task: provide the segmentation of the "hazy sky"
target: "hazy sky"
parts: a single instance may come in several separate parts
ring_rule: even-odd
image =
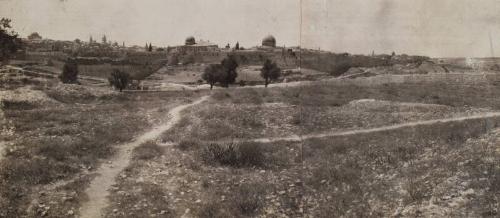
[[[242,46],[249,47],[258,45],[264,36],[271,34],[276,37],[279,45],[300,45],[307,47],[338,52],[363,53],[387,53],[391,52],[428,55],[436,57],[451,56],[491,56],[491,44],[496,56],[500,56],[500,0],[309,0],[286,0],[96,0],[0,0],[0,16],[12,18],[15,29],[23,36],[35,31],[48,38],[72,40],[78,38],[87,41],[90,35],[99,40],[104,33],[113,41],[142,45],[148,42],[162,46],[182,44],[187,36],[192,35],[199,39],[209,40],[222,46],[228,43],[232,45],[238,40]],[[489,34],[493,40],[490,45]]]

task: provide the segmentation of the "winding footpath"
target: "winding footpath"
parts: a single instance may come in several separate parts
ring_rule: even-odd
[[[315,134],[308,134],[300,136],[298,135],[294,135],[282,137],[265,138],[243,139],[234,139],[222,141],[214,141],[215,143],[219,142],[256,142],[267,143],[281,141],[299,141],[316,138],[320,138],[342,136],[349,136],[379,132],[394,130],[405,128],[426,126],[430,126],[435,125],[441,123],[449,123],[466,121],[475,120],[490,119],[495,118],[500,118],[500,112],[490,112],[467,116],[457,117],[451,118],[437,119],[404,123],[391,125],[372,128],[365,129],[344,131],[338,132],[331,132]],[[500,119],[494,123],[500,124]]]
[[[132,150],[136,147],[148,141],[156,139],[164,132],[170,129],[181,120],[181,112],[187,108],[201,103],[207,100],[210,96],[205,96],[192,103],[178,106],[170,110],[168,114],[170,118],[164,125],[157,126],[135,139],[134,141],[118,146],[118,153],[107,163],[102,164],[96,172],[98,175],[90,184],[90,185],[86,191],[88,197],[88,201],[83,203],[80,209],[80,218],[97,218],[103,216],[102,211],[108,204],[107,196],[109,195],[109,188],[115,183],[115,179],[121,171],[123,171],[129,164],[132,154]]]

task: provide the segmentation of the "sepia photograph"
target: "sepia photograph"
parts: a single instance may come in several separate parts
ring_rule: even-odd
[[[308,218],[399,217],[500,217],[500,0],[142,0],[0,0],[0,218],[162,218],[303,217]]]

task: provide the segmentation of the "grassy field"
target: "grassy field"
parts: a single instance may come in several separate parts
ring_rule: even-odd
[[[2,98],[2,114],[9,131],[3,131],[1,137],[6,144],[5,155],[1,160],[0,169],[0,217],[36,217],[49,215],[53,217],[63,217],[78,210],[79,201],[86,199],[82,194],[88,181],[93,177],[92,172],[104,160],[114,153],[116,145],[128,141],[151,126],[168,119],[164,115],[168,109],[198,95],[197,93],[153,93],[119,94],[108,89],[100,89],[74,85],[64,85],[56,83],[47,83],[14,90],[6,90],[3,97],[17,95],[14,99]]]
[[[321,82],[312,86],[282,88],[217,90],[212,92],[212,101],[186,111],[184,119],[172,130],[164,134],[162,140],[145,144],[143,148],[135,150],[137,156],[127,170],[122,173],[111,196],[112,202],[106,211],[109,217],[142,217],[146,216],[167,217],[191,216],[198,217],[325,217],[450,216],[459,217],[496,216],[499,202],[496,196],[500,193],[498,188],[500,155],[497,144],[499,119],[480,119],[402,128],[363,134],[302,140],[298,142],[280,141],[269,143],[230,141],[236,138],[278,137],[297,134],[369,128],[408,122],[469,115],[497,110],[498,101],[494,100],[497,90],[494,85],[478,87],[455,85],[446,89],[437,83],[394,83],[370,86],[336,85]]]
[[[257,142],[250,140],[255,139],[367,129],[409,122],[476,115],[499,110],[500,104],[498,83],[487,81],[474,85],[457,81],[451,84],[442,81],[362,82],[358,80],[317,82],[302,86],[264,88],[226,89],[195,91],[117,93],[107,88],[60,84],[56,82],[8,75],[3,79],[10,84],[16,79],[16,86],[2,86],[2,123],[6,124],[0,135],[7,144],[5,154],[0,163],[0,209],[0,217],[76,217],[81,204],[88,200],[84,191],[95,175],[94,170],[116,153],[117,146],[129,141],[150,128],[169,119],[165,114],[175,106],[191,102],[201,96],[210,95],[210,101],[184,110],[180,122],[156,140],[148,141],[133,150],[129,166],[116,177],[110,191],[109,204],[104,206],[106,217],[355,217],[419,216],[458,217],[498,216],[500,188],[500,152],[498,144],[500,118],[474,119],[451,122],[441,122],[345,135],[287,141]]]

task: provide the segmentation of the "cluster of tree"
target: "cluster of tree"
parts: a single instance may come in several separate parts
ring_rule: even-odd
[[[151,43],[150,42],[148,46],[148,43],[146,43],[145,48],[146,51],[151,52],[153,51],[153,48]]]
[[[232,84],[236,81],[238,64],[233,55],[229,55],[219,64],[212,64],[205,68],[204,72],[202,75],[202,79],[206,81],[210,85],[210,89],[214,89],[212,87],[218,83],[223,87],[227,87]],[[281,75],[281,70],[276,63],[268,59],[264,63],[260,75],[265,81],[265,87],[267,87],[269,83],[278,79]]]
[[[63,70],[59,76],[60,81],[64,83],[73,84],[79,83],[78,82],[78,65],[76,60],[71,58],[69,58],[65,63],[63,67]]]
[[[12,30],[11,31],[12,26],[10,24],[11,20],[6,18],[1,18],[0,21],[0,64],[5,64],[15,52],[22,47],[22,44],[20,38],[18,38],[18,34]]]
[[[202,75],[202,79],[206,81],[210,84],[211,90],[215,84],[219,83],[223,87],[227,87],[232,84],[236,81],[238,64],[234,57],[235,56],[230,55],[223,60],[222,60],[220,64],[212,64],[207,67]]]

